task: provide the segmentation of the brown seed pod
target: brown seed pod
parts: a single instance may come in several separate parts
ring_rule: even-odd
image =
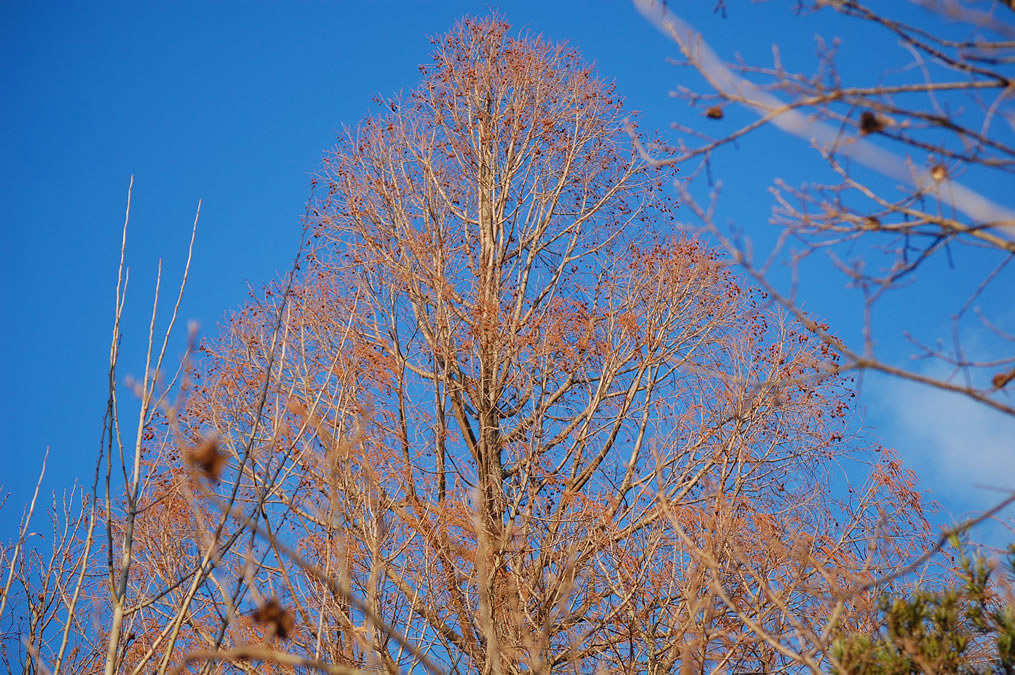
[[[930,170],[930,174],[933,180],[940,182],[947,178],[947,169],[942,165],[938,164],[933,166]]]
[[[705,116],[710,119],[719,120],[723,119],[724,115],[722,107],[718,105],[716,105],[709,108],[705,111]]]

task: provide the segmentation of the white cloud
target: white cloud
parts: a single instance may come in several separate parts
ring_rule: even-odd
[[[916,471],[922,487],[931,491],[930,497],[942,506],[941,525],[951,524],[996,505],[1015,489],[1015,419],[987,407],[967,397],[896,378],[875,377],[865,382],[868,419],[877,425],[877,436],[883,444],[895,447],[906,465]],[[983,526],[974,538],[997,545],[1006,545],[1012,539],[1003,526]],[[1015,509],[1009,507],[1003,515],[1009,522]]]
[[[910,441],[901,449],[909,459],[928,462],[936,480],[958,491],[981,491],[985,488],[1015,489],[1015,420],[966,397],[915,383],[898,381],[889,388],[890,400],[886,401],[897,418],[896,424]]]

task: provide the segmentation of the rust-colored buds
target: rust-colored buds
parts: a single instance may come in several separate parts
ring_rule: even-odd
[[[723,119],[724,115],[722,107],[718,105],[716,105],[709,108],[705,111],[705,116],[710,119],[719,120]]]

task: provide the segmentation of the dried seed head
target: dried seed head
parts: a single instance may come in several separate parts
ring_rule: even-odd
[[[947,178],[947,169],[942,165],[938,164],[933,166],[930,170],[930,174],[933,180],[940,182]]]
[[[884,129],[884,123],[872,112],[868,111],[864,111],[861,116],[860,123],[860,129],[863,134],[867,134],[879,132]]]
[[[271,637],[276,636],[285,640],[294,628],[294,620],[290,612],[281,606],[277,600],[273,598],[266,602],[251,614],[251,618],[257,623],[264,626]]]
[[[187,452],[186,457],[188,464],[200,470],[214,483],[218,483],[223,469],[227,461],[226,455],[220,452],[215,440],[208,438]]]
[[[724,113],[722,107],[718,105],[716,105],[709,108],[705,111],[705,115],[710,119],[719,120],[723,119]]]

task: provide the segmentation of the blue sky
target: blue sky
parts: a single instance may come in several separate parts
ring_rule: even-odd
[[[667,95],[676,86],[699,83],[694,74],[667,62],[678,50],[623,0],[477,2],[304,2],[42,3],[5,1],[0,8],[0,154],[0,213],[4,213],[2,257],[5,373],[0,398],[4,489],[12,494],[0,517],[0,536],[9,536],[34,483],[43,453],[51,448],[46,491],[63,489],[77,477],[90,483],[101,429],[119,242],[128,181],[135,176],[128,256],[131,273],[120,380],[143,367],[143,344],[158,258],[164,259],[164,288],[173,289],[178,280],[198,199],[203,201],[191,277],[181,316],[210,333],[250,292],[285,271],[295,251],[310,179],[343,127],[355,125],[369,109],[371,96],[410,90],[429,51],[428,37],[447,31],[458,17],[498,9],[513,25],[573,44],[608,78],[614,78],[630,109],[640,111],[642,129],[664,128],[672,119],[700,125],[700,115]],[[996,499],[977,485],[1013,485],[1015,424],[935,393],[868,376],[862,391],[863,414],[884,444],[897,446],[930,491],[956,516]],[[778,41],[784,62],[806,70],[813,62],[815,33],[842,37],[849,74],[876,73],[891,60],[871,49],[862,31],[832,15],[772,22],[772,7],[737,4],[725,19],[711,12],[712,2],[670,3],[702,31],[721,56],[765,62]],[[726,183],[719,217],[746,229],[760,242],[770,241],[768,187],[776,176],[793,183],[812,177],[817,162],[805,143],[773,132],[759,133],[717,157],[713,172]],[[977,260],[959,257],[954,268],[932,266],[920,277],[917,298],[888,304],[882,314],[885,354],[902,361],[910,351],[900,335],[905,328],[930,337],[947,335],[947,315],[931,310],[959,299],[976,280]],[[814,273],[804,291],[808,309],[828,318],[834,330],[848,338],[858,337],[859,307],[838,277]],[[982,190],[1003,200],[1007,186],[987,183]],[[728,124],[749,119],[748,113],[730,112]]]

